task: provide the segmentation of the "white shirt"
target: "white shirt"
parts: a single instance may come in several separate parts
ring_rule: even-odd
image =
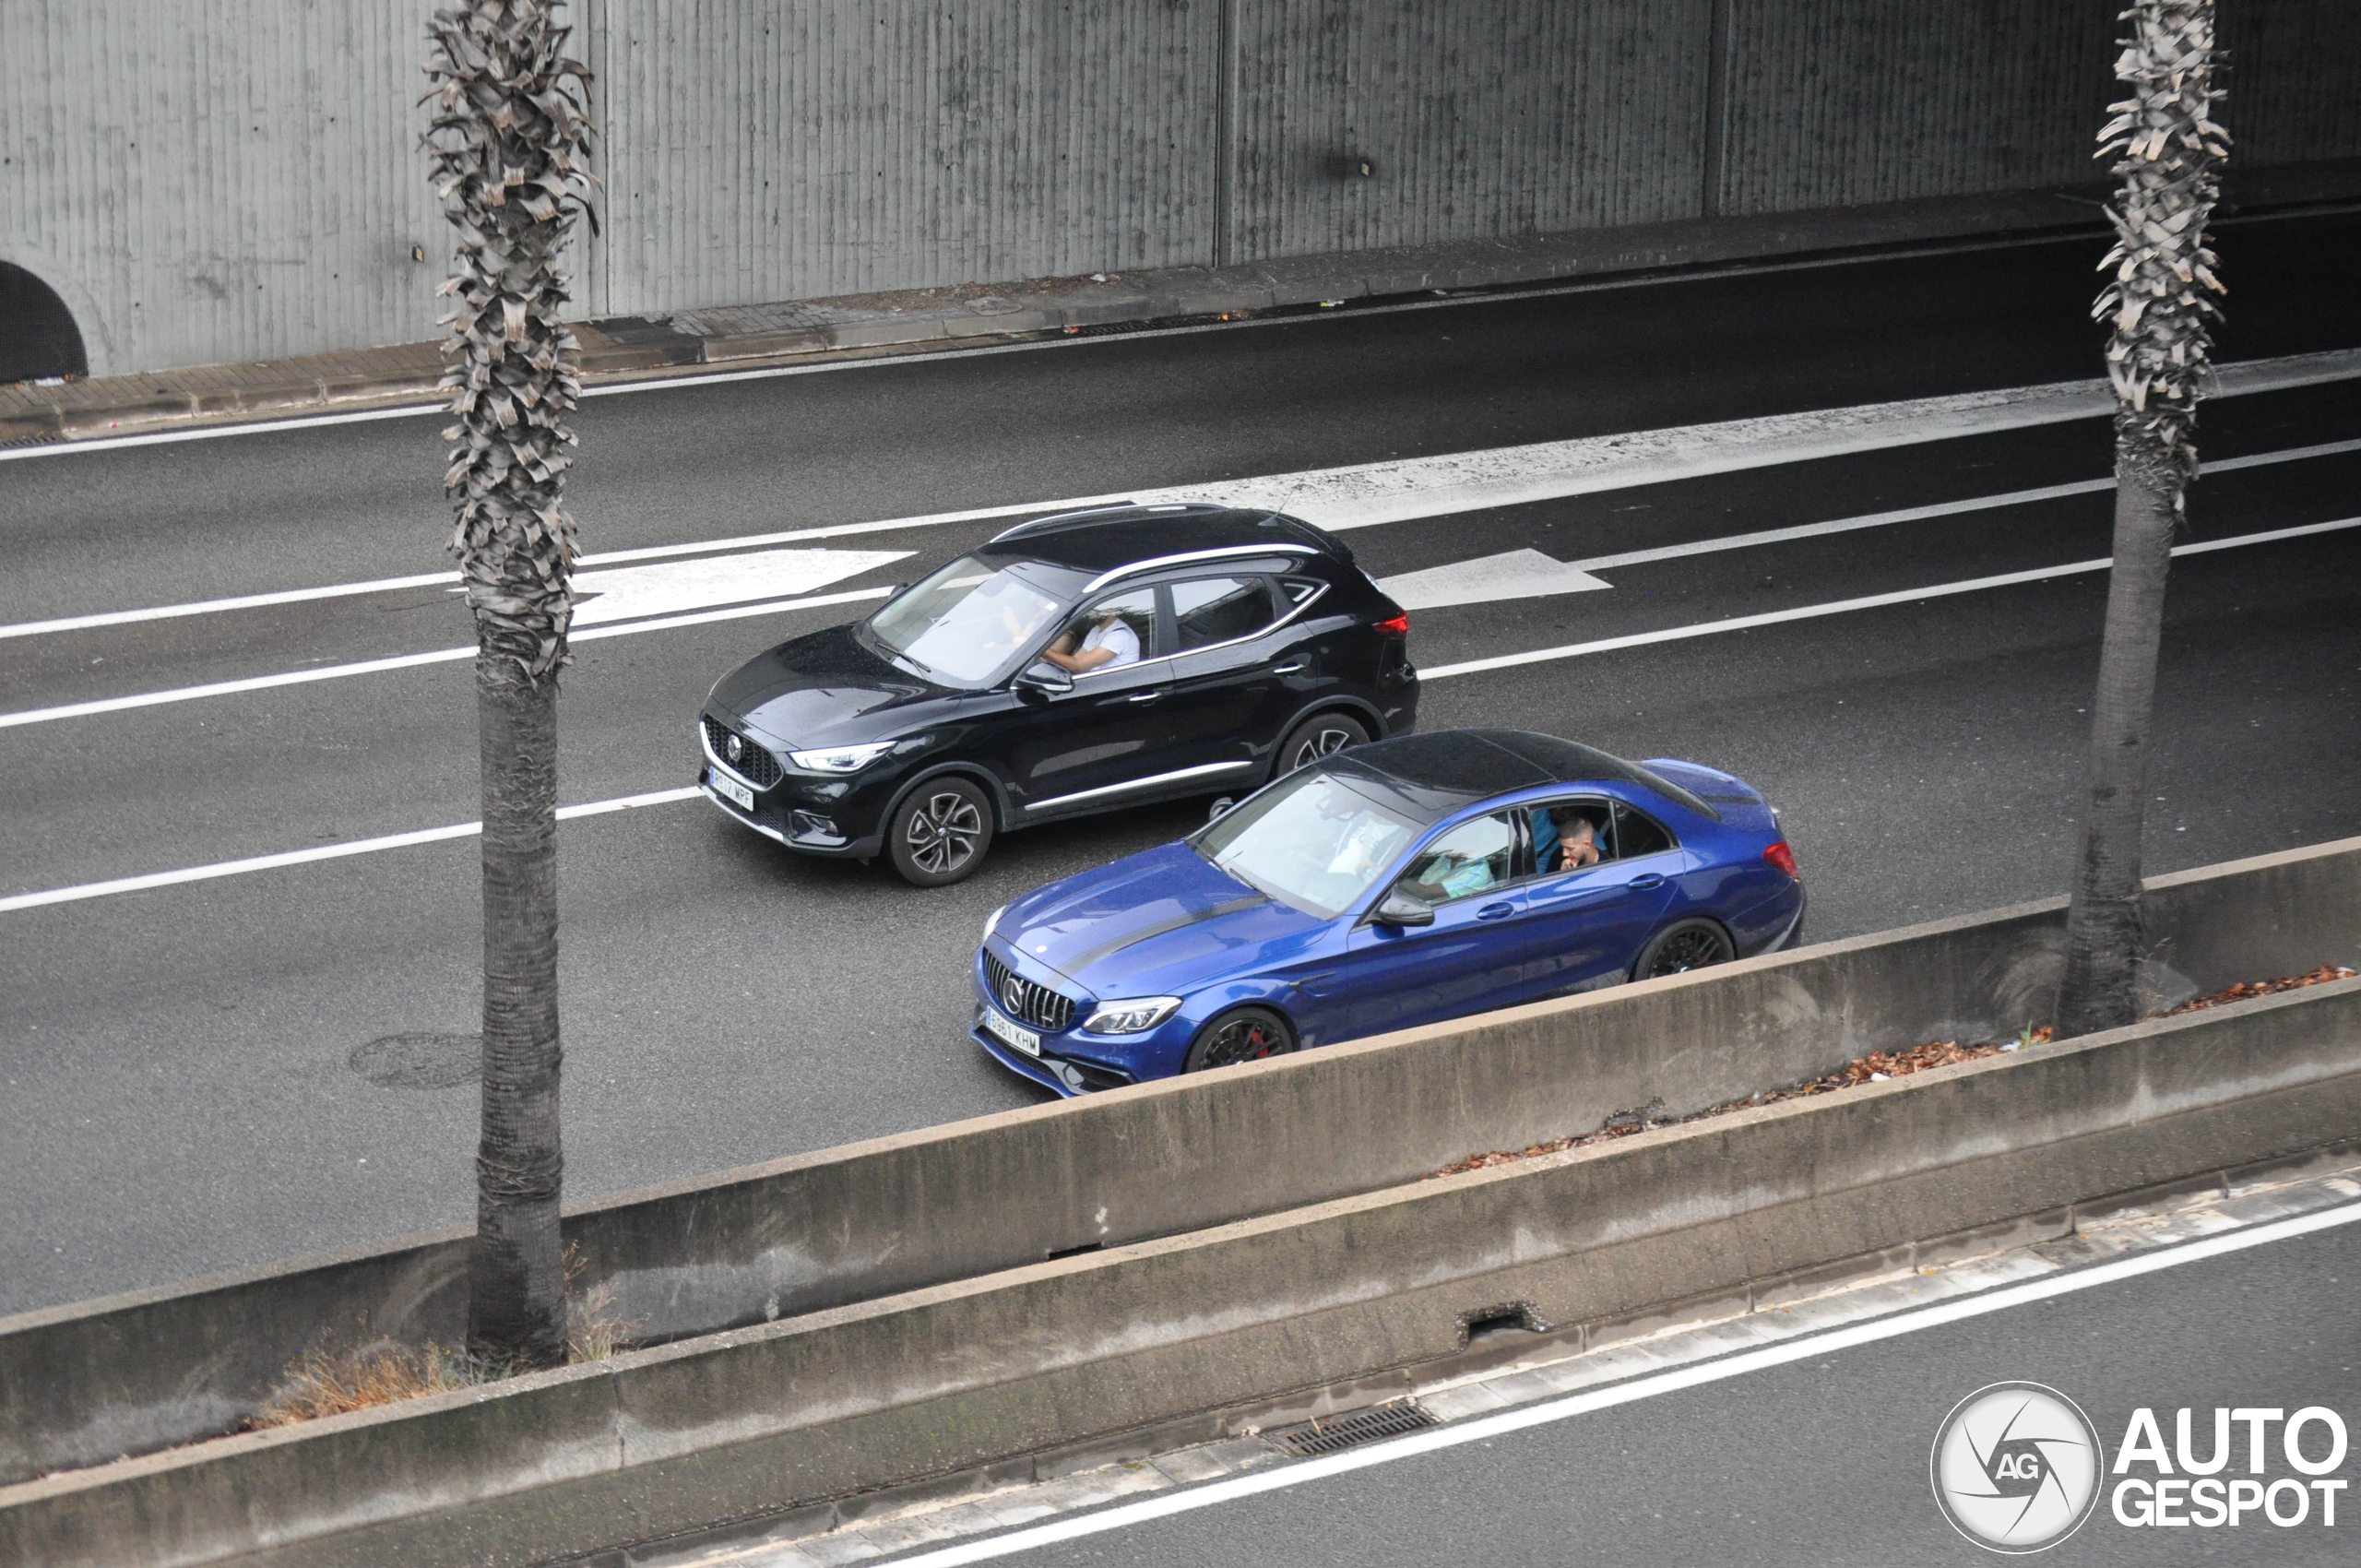
[[[1137,635],[1131,626],[1119,618],[1094,625],[1076,652],[1086,653],[1102,648],[1111,650],[1114,657],[1097,668],[1110,668],[1136,661],[1140,656],[1140,646]]]

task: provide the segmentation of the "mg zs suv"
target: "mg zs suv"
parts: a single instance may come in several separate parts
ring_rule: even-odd
[[[1320,529],[1282,514],[1195,504],[1115,507],[1040,518],[1014,527],[896,594],[866,621],[816,632],[771,648],[717,683],[699,719],[703,791],[740,824],[800,853],[865,859],[884,854],[903,878],[923,887],[957,882],[978,869],[997,832],[1153,801],[1249,790],[1315,758],[1414,727],[1418,681],[1406,651],[1407,616],[1355,566],[1348,548]]]

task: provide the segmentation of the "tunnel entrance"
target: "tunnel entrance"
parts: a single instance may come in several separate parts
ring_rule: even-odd
[[[71,314],[58,295],[30,270],[0,261],[0,383],[88,374],[88,362],[83,340]]]

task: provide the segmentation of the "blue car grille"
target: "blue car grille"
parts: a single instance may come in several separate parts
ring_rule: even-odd
[[[1020,977],[988,949],[982,954],[991,992],[1014,1020],[1050,1034],[1063,1032],[1071,1026],[1076,1001],[1049,987]]]
[[[720,758],[732,769],[758,788],[767,789],[778,782],[783,770],[777,758],[769,750],[748,738],[735,734],[729,727],[709,716],[701,719],[706,742],[714,755]],[[733,757],[730,751],[730,742],[739,742],[739,754]]]

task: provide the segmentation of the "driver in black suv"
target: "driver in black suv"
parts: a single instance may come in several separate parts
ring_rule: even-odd
[[[1286,515],[1203,504],[1110,507],[1021,523],[896,594],[866,621],[810,634],[767,650],[716,683],[699,722],[705,792],[741,824],[799,852],[868,860],[882,854],[910,883],[939,885],[971,874],[999,831],[1153,801],[1215,792],[1238,795],[1320,754],[1414,728],[1418,682],[1407,652],[1407,616],[1355,566],[1348,548],[1324,531]]]

